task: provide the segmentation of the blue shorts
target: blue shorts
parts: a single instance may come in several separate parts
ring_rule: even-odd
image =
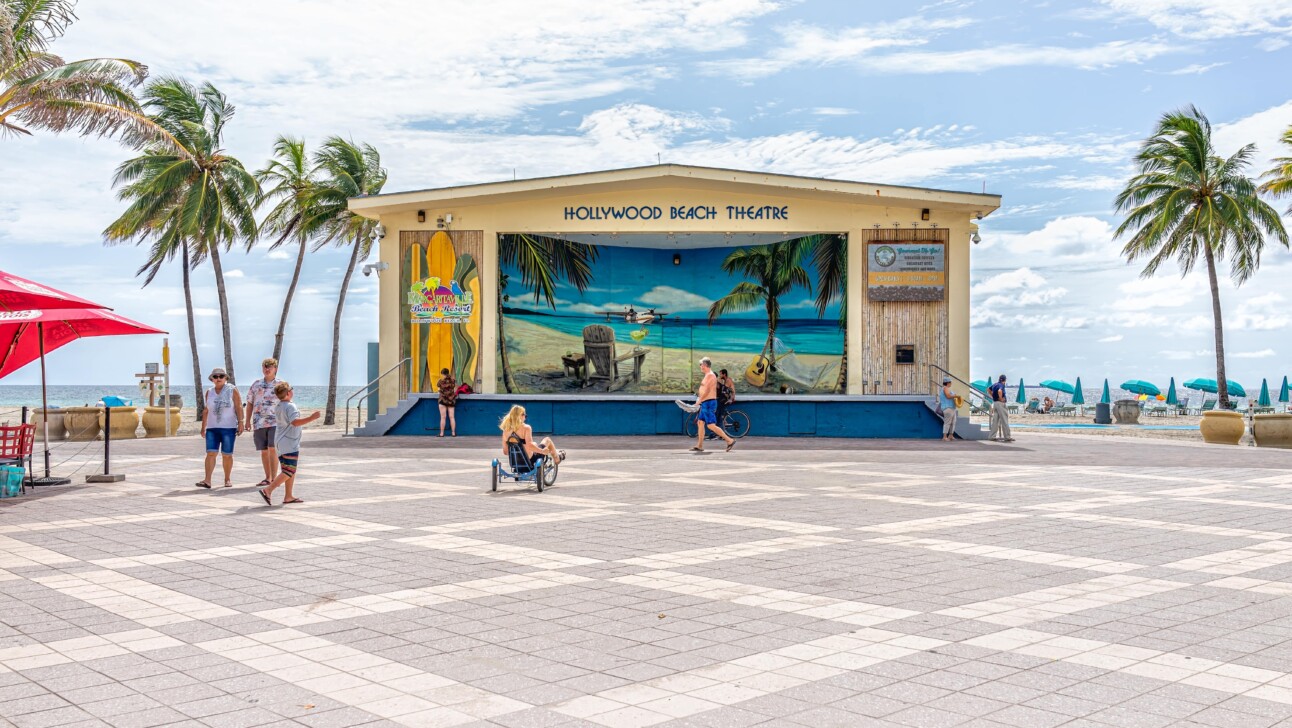
[[[210,453],[221,451],[225,454],[232,455],[237,433],[237,428],[207,428],[205,438],[206,452]]]
[[[700,408],[696,416],[697,422],[704,424],[717,424],[717,400],[707,400],[700,403]]]

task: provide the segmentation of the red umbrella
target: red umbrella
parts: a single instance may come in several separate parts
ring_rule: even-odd
[[[31,309],[62,309],[83,308],[102,309],[107,307],[90,301],[34,282],[0,270],[0,310],[17,311]]]
[[[45,478],[40,482],[44,484],[67,483],[66,479],[54,479],[49,476],[48,411],[45,383],[44,354],[77,339],[86,337],[140,334],[165,334],[166,332],[126,318],[103,308],[64,308],[45,310],[31,309],[8,311],[0,311],[0,379],[38,358],[41,363],[43,420],[44,424],[43,442],[45,447]]]

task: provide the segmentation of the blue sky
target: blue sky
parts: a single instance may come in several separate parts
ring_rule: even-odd
[[[1091,0],[1084,2],[933,2],[923,5],[775,0],[548,0],[353,3],[340,0],[133,0],[128,3],[84,0],[79,22],[54,48],[66,57],[126,56],[148,63],[153,72],[215,82],[240,109],[227,135],[229,150],[251,167],[261,166],[277,134],[303,135],[310,144],[335,133],[377,145],[390,171],[389,191],[648,164],[663,161],[1000,193],[1005,207],[986,220],[973,259],[973,376],[1008,371],[1017,379],[1214,377],[1209,296],[1200,274],[1183,279],[1169,271],[1144,281],[1119,258],[1111,203],[1137,145],[1161,113],[1193,102],[1211,117],[1223,152],[1256,142],[1259,172],[1279,153],[1274,141],[1292,121],[1292,0]],[[142,291],[133,275],[142,253],[130,247],[104,248],[98,234],[120,210],[109,185],[112,170],[128,153],[111,141],[43,136],[0,139],[0,267],[108,303],[124,314],[170,330],[178,372],[189,366],[177,269]],[[1245,384],[1292,370],[1288,286],[1292,254],[1269,249],[1257,276],[1240,289],[1222,282],[1231,377]],[[227,255],[237,367],[248,374],[269,350],[291,264],[284,254],[258,250]],[[310,255],[291,321],[283,375],[302,383],[326,382],[333,306],[346,256],[330,251]],[[127,383],[159,342],[143,339],[78,342],[50,359],[51,382]],[[342,383],[364,380],[365,342],[376,339],[376,281],[356,275],[343,321]],[[219,328],[209,269],[196,272],[202,368],[220,363]],[[37,382],[31,366],[4,383]]]

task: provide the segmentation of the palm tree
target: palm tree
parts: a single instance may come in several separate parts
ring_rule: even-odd
[[[313,157],[317,173],[316,182],[308,188],[302,202],[302,208],[305,212],[301,223],[307,231],[318,231],[316,250],[327,244],[352,248],[350,259],[343,277],[334,318],[329,384],[324,424],[335,424],[335,418],[339,357],[340,328],[347,291],[357,262],[368,257],[378,223],[348,210],[349,198],[379,193],[387,179],[387,170],[381,166],[379,152],[369,144],[359,144],[334,136],[326,139]]]
[[[817,287],[814,302],[819,317],[824,316],[828,306],[837,301],[840,305],[838,320],[839,327],[844,332],[843,349],[840,364],[840,369],[833,392],[838,393],[846,393],[847,379],[847,361],[848,335],[846,321],[847,307],[845,298],[847,275],[847,239],[840,235],[817,235],[810,237],[812,248],[811,261],[817,275]]]
[[[519,273],[523,287],[533,290],[535,303],[544,299],[550,308],[554,308],[558,280],[565,280],[582,294],[592,282],[591,266],[599,255],[598,246],[549,237],[524,234],[503,236],[499,248],[498,334],[504,386],[508,393],[518,392],[518,388],[509,364],[504,326],[503,304],[509,277],[501,272],[506,265]]]
[[[0,136],[30,135],[33,128],[56,132],[73,131],[83,135],[118,136],[130,146],[139,147],[146,143],[172,144],[167,134],[144,115],[130,89],[142,83],[147,75],[147,66],[125,59],[99,58],[68,62],[48,50],[75,20],[74,0],[0,0]]]
[[[235,159],[221,149],[223,128],[235,111],[224,96],[208,82],[199,89],[180,79],[164,78],[148,84],[143,100],[153,122],[168,132],[179,145],[178,152],[169,145],[151,144],[142,155],[123,162],[115,172],[113,185],[121,187],[117,197],[130,203],[125,212],[104,231],[107,243],[154,240],[153,249],[141,272],[152,270],[147,282],[157,273],[154,267],[181,252],[186,268],[209,257],[213,265],[222,319],[225,362],[230,382],[236,382],[232,352],[230,321],[220,253],[238,239],[253,240],[257,232],[253,203],[259,191],[253,176]],[[186,285],[186,299],[190,312],[190,335],[196,367],[197,354],[191,320],[191,294]]]
[[[1231,280],[1239,286],[1257,270],[1267,235],[1287,247],[1290,240],[1275,210],[1258,197],[1256,185],[1245,173],[1256,147],[1247,145],[1226,159],[1215,154],[1209,120],[1193,106],[1164,115],[1135,158],[1139,169],[1116,199],[1116,209],[1127,214],[1115,236],[1132,233],[1122,251],[1129,261],[1148,258],[1141,275],[1150,278],[1164,262],[1175,259],[1186,276],[1200,259],[1205,263],[1212,297],[1219,406],[1227,409],[1229,400],[1225,368],[1222,315],[1216,268],[1216,259],[1228,256]]]
[[[268,248],[274,251],[290,239],[299,246],[291,281],[286,295],[273,349],[273,359],[281,359],[285,327],[289,311],[299,279],[309,240],[312,232],[305,224],[306,219],[317,219],[308,208],[314,172],[307,154],[304,140],[281,136],[274,143],[274,156],[264,168],[255,174],[263,190],[258,204],[278,200],[261,224],[261,232],[279,236]]]
[[[1273,159],[1275,166],[1266,172],[1263,176],[1267,181],[1261,185],[1261,191],[1277,197],[1284,196],[1292,196],[1292,155]],[[1282,135],[1280,141],[1292,151],[1292,125]],[[1285,213],[1292,216],[1292,202]]]
[[[812,285],[802,263],[812,250],[814,239],[810,236],[773,244],[741,248],[731,251],[720,266],[728,274],[740,273],[753,281],[740,281],[729,293],[716,301],[709,307],[708,318],[710,323],[725,314],[750,310],[760,305],[765,306],[768,324],[768,337],[763,350],[767,355],[769,367],[776,367],[775,336],[780,317],[779,297],[786,294],[798,285],[812,292]]]

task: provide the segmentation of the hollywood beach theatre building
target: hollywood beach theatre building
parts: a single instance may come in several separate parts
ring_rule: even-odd
[[[444,368],[474,391],[458,400],[459,434],[496,434],[498,420],[512,403],[525,404],[536,431],[563,434],[678,434],[684,417],[673,401],[695,393],[704,356],[735,379],[738,406],[751,417],[751,434],[773,436],[935,437],[941,422],[928,405],[944,371],[967,382],[969,369],[969,258],[977,222],[1001,205],[994,195],[666,164],[643,167],[377,195],[351,199],[351,210],[382,223],[379,257],[380,318],[378,412],[356,435],[438,433],[437,383]]]

